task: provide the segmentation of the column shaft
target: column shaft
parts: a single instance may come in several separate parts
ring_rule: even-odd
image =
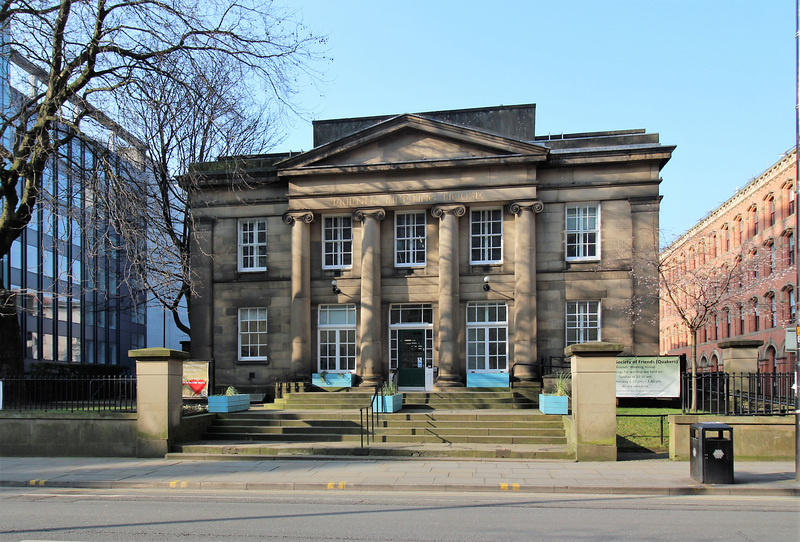
[[[310,268],[309,264],[310,248],[310,224],[315,216],[310,212],[290,212],[284,214],[283,221],[292,226],[291,243],[291,367],[292,378],[300,380],[305,379],[310,379],[310,374],[314,371],[310,340],[311,336],[310,283]]]
[[[531,384],[538,379],[537,322],[536,289],[536,241],[535,214],[544,209],[540,201],[513,202],[508,209],[516,215],[515,278],[514,321],[514,375],[521,385]]]
[[[380,259],[381,255],[380,244],[380,222],[385,216],[383,209],[357,209],[353,215],[355,220],[361,221],[363,225],[361,271],[360,356],[360,371],[363,386],[374,386],[379,384],[385,377],[382,364],[383,354],[380,323],[381,293]]]
[[[459,231],[458,218],[466,213],[463,205],[452,206],[437,206],[432,209],[433,216],[440,218],[439,233],[439,318],[438,323],[439,347],[438,374],[435,388],[449,388],[464,386],[461,372],[460,353],[458,338],[460,320],[459,315]]]

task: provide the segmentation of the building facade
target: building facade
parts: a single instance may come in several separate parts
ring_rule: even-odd
[[[341,372],[356,374],[362,385],[372,385],[396,373],[401,389],[445,389],[469,384],[470,375],[487,375],[524,384],[539,379],[542,365],[551,357],[561,358],[566,345],[599,340],[621,343],[629,355],[654,355],[658,352],[656,288],[652,281],[636,280],[637,257],[656,260],[660,172],[675,147],[659,144],[658,135],[639,130],[537,137],[534,132],[535,105],[525,105],[314,122],[315,148],[303,153],[225,159],[195,166],[192,205],[196,237],[191,264],[199,286],[190,308],[192,358],[213,360],[217,386],[232,385],[246,389],[267,389],[276,381],[309,378],[312,373]]]
[[[785,342],[785,328],[796,323],[796,188],[796,154],[792,150],[694,226],[661,253],[663,266],[691,275],[697,269],[702,270],[721,266],[723,262],[738,264],[738,269],[728,275],[727,291],[710,308],[706,323],[699,330],[697,341],[697,371],[724,370],[725,362],[719,343],[730,339],[747,339],[760,340],[758,372],[793,372],[795,352],[787,352]],[[667,297],[662,283],[661,319],[661,352],[670,355],[690,355],[691,335],[679,316],[676,306]]]
[[[108,188],[109,175],[124,177],[141,174],[141,168],[126,158],[127,152],[114,152],[110,146],[74,133],[71,142],[61,146],[49,159],[42,181],[42,191],[30,222],[14,243],[8,256],[0,258],[0,287],[17,292],[16,296],[26,372],[37,362],[87,363],[135,366],[127,354],[128,350],[145,347],[147,327],[144,291],[134,291],[121,277],[126,274],[128,262],[113,226],[104,219],[102,192]],[[3,113],[13,115],[24,94],[9,85],[9,71],[17,70],[34,81],[36,73],[17,57],[19,63],[9,62],[9,54],[2,56]],[[69,128],[63,126],[56,129],[59,138],[70,135]],[[12,137],[8,129],[2,137]]]

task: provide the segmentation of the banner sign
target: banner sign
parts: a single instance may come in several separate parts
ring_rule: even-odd
[[[680,397],[680,358],[676,356],[654,356],[652,357],[618,357],[616,363],[616,397]]]
[[[183,399],[192,398],[208,397],[209,361],[184,361],[183,366],[182,395]]]

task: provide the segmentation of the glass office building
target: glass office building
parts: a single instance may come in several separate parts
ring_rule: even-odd
[[[146,346],[146,295],[122,277],[129,277],[129,261],[105,209],[108,201],[105,196],[112,176],[129,179],[142,173],[122,152],[115,152],[106,145],[77,135],[50,158],[43,178],[42,191],[33,218],[14,244],[10,254],[0,259],[0,276],[2,287],[20,292],[17,297],[26,371],[37,361],[126,365],[134,367],[127,355],[128,350]],[[4,83],[2,96],[4,109],[21,95]],[[8,63],[4,56],[3,77],[8,82]]]

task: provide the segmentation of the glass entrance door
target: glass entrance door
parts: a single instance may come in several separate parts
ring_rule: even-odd
[[[398,387],[409,388],[425,388],[425,376],[426,356],[425,349],[426,329],[397,329],[398,350],[397,354],[398,368]]]

